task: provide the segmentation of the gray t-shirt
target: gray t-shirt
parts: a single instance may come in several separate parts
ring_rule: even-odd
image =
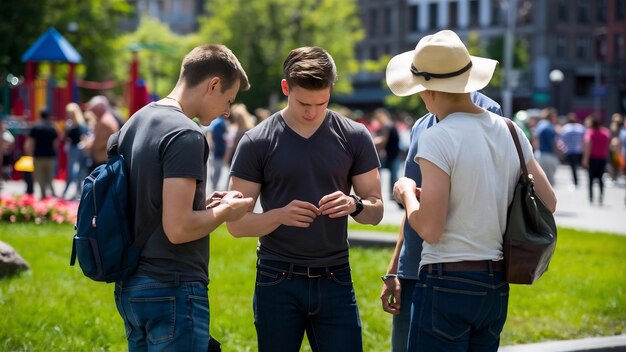
[[[181,281],[201,281],[208,284],[209,237],[182,244],[172,244],[164,233],[162,221],[163,200],[162,198],[164,178],[191,178],[196,180],[196,191],[193,204],[193,210],[206,209],[206,163],[209,153],[209,148],[199,126],[176,108],[152,103],[141,109],[131,117],[121,130],[119,151],[124,157],[129,168],[130,182],[129,194],[132,226],[135,236],[149,236],[141,255],[141,259],[137,272],[164,281],[171,281],[177,273]]]
[[[261,184],[260,201],[264,211],[284,207],[293,200],[306,201],[318,206],[321,198],[338,190],[350,195],[352,177],[378,168],[380,165],[373,141],[365,126],[340,115],[328,109],[324,122],[311,137],[305,138],[299,135],[286,124],[279,112],[275,114],[247,132],[242,138],[234,155],[230,174],[248,181]],[[331,219],[327,216],[318,216],[307,229],[281,225],[269,235],[259,238],[258,255],[260,259],[277,260],[301,265],[316,266],[324,266],[348,263],[347,217]]]

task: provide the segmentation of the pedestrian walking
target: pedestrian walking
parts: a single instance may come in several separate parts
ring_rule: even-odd
[[[32,155],[34,167],[33,176],[35,182],[39,185],[41,198],[52,197],[56,196],[54,191],[53,182],[56,172],[57,150],[58,134],[55,125],[50,119],[50,115],[48,111],[44,109],[39,112],[40,120],[31,128],[24,148],[26,155]]]
[[[603,176],[606,170],[609,151],[610,132],[606,127],[602,126],[599,120],[594,117],[587,117],[590,121],[590,126],[586,131],[584,138],[584,147],[582,164],[588,171],[588,179],[589,203],[592,205],[594,201],[593,188],[594,181],[598,180],[599,190],[599,197],[597,200],[600,205],[603,205],[604,191],[604,183]]]
[[[566,124],[560,129],[560,137],[564,146],[564,154],[568,164],[570,167],[572,175],[572,186],[570,191],[578,187],[578,174],[577,172],[582,160],[583,148],[583,140],[585,132],[585,128],[578,120],[574,113],[570,113]]]

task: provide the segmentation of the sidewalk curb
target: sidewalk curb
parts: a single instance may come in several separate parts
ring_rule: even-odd
[[[360,231],[348,230],[348,239],[350,246],[359,247],[395,247],[398,235],[390,232]]]
[[[503,346],[497,351],[504,352],[534,352],[538,351],[545,352],[567,352],[588,351],[601,352],[605,351],[616,352],[622,352],[626,351],[626,335],[616,335],[618,336],[600,337],[596,337],[572,340],[554,341],[517,345]]]

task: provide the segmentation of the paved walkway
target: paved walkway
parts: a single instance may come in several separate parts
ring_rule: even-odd
[[[599,231],[626,235],[626,179],[622,178],[616,183],[605,181],[605,193],[603,205],[590,205],[588,201],[588,192],[586,170],[580,169],[578,173],[580,182],[579,188],[571,188],[571,172],[567,166],[561,165],[557,170],[555,177],[556,181],[555,189],[558,201],[555,217],[558,226],[593,231]],[[391,198],[389,187],[389,175],[388,170],[382,168],[381,175],[385,211],[381,224],[400,225],[404,212]],[[373,226],[371,231],[350,232],[351,242],[354,245],[362,244],[389,245],[395,244],[395,234],[380,233]],[[222,177],[219,184],[226,185],[227,170],[222,171]],[[596,184],[595,193],[600,193]]]
[[[618,182],[605,181],[604,200],[603,205],[599,205],[596,201],[592,206],[588,200],[588,192],[586,170],[579,170],[579,187],[574,189],[571,185],[571,174],[569,168],[565,166],[560,166],[555,176],[556,181],[555,190],[557,197],[557,209],[555,216],[557,226],[592,231],[598,231],[626,235],[626,180],[623,176]],[[398,225],[402,222],[403,211],[390,197],[387,187],[383,187],[383,192],[385,211],[381,224],[389,224]],[[350,234],[359,240],[373,236],[381,236],[373,227],[371,231],[362,231]],[[388,185],[388,173],[384,169],[381,174],[383,185]],[[596,196],[599,192],[597,184],[594,189]],[[388,242],[383,239],[378,241]],[[382,234],[386,236],[390,234]]]

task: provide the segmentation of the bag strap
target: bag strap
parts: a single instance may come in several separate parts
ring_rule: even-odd
[[[521,173],[524,178],[526,182],[529,182],[529,176],[525,161],[523,154],[521,150],[521,145],[516,131],[512,121],[508,118],[504,118],[505,121],[513,138],[514,142],[516,148],[520,163],[520,167]]]

